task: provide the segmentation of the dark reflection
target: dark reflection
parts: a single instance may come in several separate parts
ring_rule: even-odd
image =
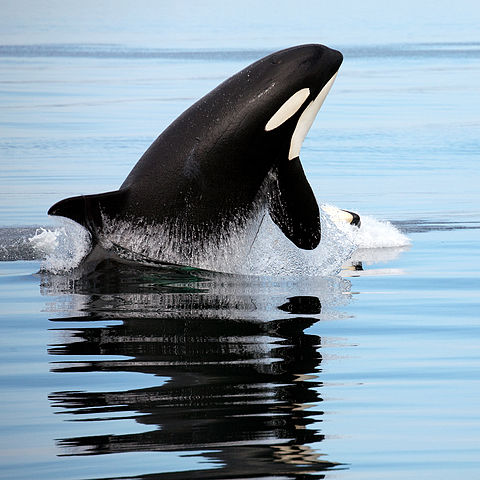
[[[278,307],[279,309],[289,313],[300,314],[319,314],[321,311],[321,305],[320,301],[317,297],[305,296],[300,296],[296,297],[292,297],[288,299],[288,302]]]
[[[94,392],[79,390],[55,392],[50,395],[51,404],[71,420],[105,422],[104,434],[60,439],[57,444],[61,455],[88,455],[146,451],[207,452],[212,469],[160,474],[162,478],[206,478],[322,478],[326,469],[341,467],[337,464],[326,460],[318,444],[324,437],[313,424],[321,420],[320,337],[304,331],[322,318],[322,301],[332,304],[342,301],[350,284],[342,279],[317,280],[306,285],[294,285],[271,280],[217,275],[185,269],[136,268],[108,262],[86,277],[74,281],[53,277],[43,277],[43,292],[50,295],[70,294],[78,302],[70,311],[80,311],[82,316],[51,319],[59,324],[54,335],[62,341],[50,347],[49,354],[67,357],[52,364],[52,372],[139,372],[169,379],[149,388]],[[108,434],[112,420],[127,417],[141,425],[140,433]],[[284,295],[285,287],[300,294],[288,297]],[[305,295],[313,289],[318,295]]]

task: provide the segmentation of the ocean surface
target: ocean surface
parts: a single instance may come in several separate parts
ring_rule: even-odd
[[[405,2],[387,7],[383,2],[296,2],[244,2],[234,6],[224,2],[28,2],[2,2],[0,38],[0,478],[45,480],[142,479],[395,479],[480,478],[480,43],[478,39],[479,8],[475,2]],[[301,150],[302,163],[319,203],[359,212],[362,218],[361,229],[337,227],[326,212],[322,213],[323,241],[314,252],[299,252],[266,219],[248,251],[235,247],[197,267],[107,262],[87,274],[74,268],[89,249],[88,237],[72,223],[48,217],[46,210],[62,197],[115,190],[158,134],[196,100],[249,63],[280,48],[315,41],[339,49],[345,56],[339,75]]]

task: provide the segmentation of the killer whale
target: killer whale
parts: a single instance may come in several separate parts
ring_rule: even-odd
[[[335,79],[343,58],[341,53],[322,45],[310,44],[285,49],[262,58],[226,80],[180,115],[148,148],[118,190],[94,195],[82,195],[61,200],[49,209],[48,214],[67,217],[88,229],[94,242],[101,244],[108,231],[120,223],[135,226],[153,225],[168,232],[169,237],[178,239],[178,249],[192,244],[196,250],[228,236],[232,228],[242,227],[259,210],[266,207],[272,219],[287,237],[300,249],[314,249],[320,243],[321,233],[319,207],[303,170],[299,156],[301,145]]]

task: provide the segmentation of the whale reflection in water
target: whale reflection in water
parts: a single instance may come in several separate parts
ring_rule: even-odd
[[[212,469],[188,471],[188,478],[302,478],[307,472],[310,478],[323,478],[322,472],[334,468],[343,468],[338,460],[328,461],[319,444],[325,437],[317,428],[322,416],[320,337],[304,331],[323,318],[340,314],[332,307],[348,301],[349,281],[340,278],[314,279],[294,284],[259,278],[236,277],[189,270],[141,268],[107,262],[90,275],[72,282],[55,276],[43,277],[43,294],[58,297],[51,309],[66,310],[61,294],[76,300],[67,308],[69,317],[53,318],[56,343],[50,346],[49,353],[57,357],[52,365],[52,371],[81,373],[138,372],[154,375],[159,386],[110,391],[73,391],[54,392],[49,396],[53,407],[71,419],[105,424],[105,434],[63,438],[57,441],[61,455],[89,455],[125,452],[207,452]],[[132,419],[143,427],[139,433],[111,434],[110,423],[119,418]],[[162,473],[161,479],[186,478],[186,472]],[[287,297],[286,290],[295,291],[296,295]],[[169,378],[163,384],[158,377]]]

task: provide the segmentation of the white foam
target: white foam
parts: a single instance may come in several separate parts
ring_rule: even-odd
[[[355,245],[357,249],[373,249],[399,247],[404,247],[410,245],[410,241],[408,237],[398,230],[394,225],[387,221],[378,220],[370,216],[366,215],[360,214],[361,224],[360,228],[341,221],[337,217],[334,212],[339,210],[335,207],[330,205],[322,205],[322,211],[334,221],[338,227]]]
[[[91,244],[89,234],[86,229],[71,220],[63,218],[58,218],[55,220],[61,224],[52,230],[43,228],[37,229],[34,236],[28,239],[30,243],[37,253],[44,258],[41,269],[55,274],[71,270],[78,266],[82,260],[89,252]]]
[[[361,217],[361,226],[358,230],[356,242],[359,248],[366,249],[371,249],[399,247],[405,247],[410,245],[411,243],[410,239],[404,234],[397,229],[394,225],[387,221],[378,220],[372,217],[366,215]]]
[[[326,276],[335,274],[339,272],[343,264],[355,250],[355,245],[331,220],[328,216],[321,216],[322,237],[320,244],[313,250],[304,250],[300,249],[287,239],[281,231],[273,222],[268,215],[266,215],[258,233],[257,238],[244,262],[240,263],[241,273],[261,275],[292,276]]]
[[[230,224],[227,234],[214,241],[200,244],[192,243],[182,228],[182,224],[163,226],[117,223],[109,225],[107,229],[108,233],[102,246],[108,249],[114,245],[119,246],[135,255],[141,255],[150,259],[227,273],[253,275],[292,277],[307,276],[326,276],[338,273],[342,265],[357,247],[326,215],[321,216],[322,228],[322,240],[316,249],[309,251],[300,249],[288,240],[266,212],[261,211],[247,221],[245,228]]]
[[[283,235],[279,228],[275,225],[267,214],[261,226],[256,239],[247,257],[239,259],[239,265],[230,265],[238,269],[236,273],[243,273],[265,275],[294,276],[324,276],[338,274],[345,262],[351,258],[357,251],[374,250],[378,256],[379,249],[386,251],[391,249],[410,245],[410,240],[388,221],[381,221],[369,216],[361,215],[361,227],[359,228],[344,221],[337,215],[333,214],[338,208],[325,205],[321,207],[321,219],[322,237],[319,246],[311,251],[299,249]]]
[[[229,233],[214,241],[200,245],[192,244],[182,225],[161,226],[124,223],[111,224],[106,230],[106,235],[102,240],[102,245],[106,250],[119,245],[127,254],[140,255],[149,259],[234,274],[289,277],[323,277],[338,274],[346,262],[359,251],[386,249],[394,247],[404,247],[410,244],[410,240],[389,222],[379,220],[361,214],[361,227],[352,226],[334,214],[336,207],[322,205],[321,214],[322,239],[318,247],[311,251],[299,249],[285,237],[266,212],[261,211],[249,219],[245,227],[231,226],[227,229]],[[75,269],[91,249],[90,234],[82,227],[67,219],[58,219],[62,225],[52,230],[41,228],[28,240],[37,252],[42,252],[45,258],[42,268],[55,274]]]
[[[57,243],[57,239],[58,233],[54,230],[50,230],[42,227],[37,229],[36,230],[34,236],[28,238],[28,240],[36,252],[43,256],[51,255],[55,249]]]

